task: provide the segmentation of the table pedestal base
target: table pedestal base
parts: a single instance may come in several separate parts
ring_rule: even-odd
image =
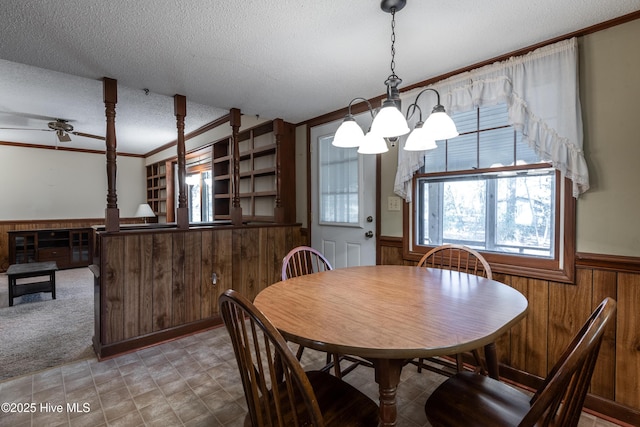
[[[380,417],[379,426],[396,426],[397,420],[397,406],[396,397],[397,387],[400,381],[400,375],[403,367],[406,361],[394,359],[374,359],[373,363],[375,371],[375,380],[379,385],[379,392],[380,398],[379,409]]]

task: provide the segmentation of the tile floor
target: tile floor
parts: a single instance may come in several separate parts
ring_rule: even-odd
[[[43,426],[163,426],[243,426],[246,408],[242,386],[240,382],[232,348],[225,329],[218,328],[100,362],[95,359],[85,360],[0,382],[0,403],[9,402],[28,411],[20,413],[0,413],[0,427]],[[408,365],[403,371],[401,384],[398,389],[399,427],[429,426],[423,411],[424,402],[431,392],[444,378],[429,372],[417,373],[414,367]],[[377,401],[377,389],[371,368],[359,367],[344,378]],[[325,356],[306,349],[302,364],[308,369],[321,366]],[[610,427],[616,425],[584,413],[579,427]]]

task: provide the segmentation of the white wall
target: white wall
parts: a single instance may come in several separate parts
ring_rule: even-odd
[[[0,145],[0,220],[76,219],[93,218],[104,218],[106,205],[107,182],[106,175],[106,155],[100,154]],[[146,187],[143,158],[121,156],[117,158],[117,187],[118,205],[121,217],[132,217],[139,204],[146,201]]]
[[[577,200],[577,251],[582,252],[640,257],[640,227],[638,223],[640,208],[640,133],[638,126],[640,91],[640,50],[637,45],[640,38],[640,19],[588,35],[580,40],[580,87],[584,126],[584,153],[589,168],[591,189]]]

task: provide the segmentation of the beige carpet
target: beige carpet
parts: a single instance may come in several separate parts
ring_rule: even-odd
[[[51,299],[51,293],[42,293],[27,295],[14,299],[13,307],[8,307],[8,279],[5,273],[0,274],[0,381],[9,378],[95,356],[92,346],[94,325],[93,275],[87,267],[56,271],[56,300]]]

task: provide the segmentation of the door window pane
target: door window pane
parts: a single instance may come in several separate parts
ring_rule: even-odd
[[[359,172],[359,165],[357,148],[340,148],[332,146],[333,136],[319,137],[319,169],[319,189],[320,193],[319,204],[319,222],[337,224],[358,224],[360,215],[359,210],[360,193]]]

